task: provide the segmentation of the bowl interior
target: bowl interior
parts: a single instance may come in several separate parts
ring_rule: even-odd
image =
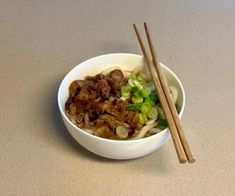
[[[69,95],[68,89],[71,83],[75,80],[80,79],[84,79],[85,76],[90,75],[94,75],[108,69],[115,68],[119,68],[125,70],[131,71],[137,68],[142,68],[146,69],[146,66],[144,66],[144,60],[142,56],[133,54],[117,53],[113,54],[109,54],[95,57],[83,62],[75,67],[66,75],[61,84],[59,88],[58,95],[58,103],[60,111],[64,118],[73,126],[75,125],[71,122],[65,114],[65,110],[64,106],[67,99]],[[163,72],[169,85],[172,85],[176,87],[179,93],[178,101],[177,106],[179,110],[179,116],[181,117],[184,109],[185,101],[185,96],[183,87],[180,81],[176,75],[168,68],[162,64],[161,64]],[[76,127],[78,130],[82,131],[80,128]]]

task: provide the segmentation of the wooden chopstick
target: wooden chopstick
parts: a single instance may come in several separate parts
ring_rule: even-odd
[[[155,50],[153,45],[149,31],[146,23],[144,23],[145,32],[147,37],[148,42],[152,57],[153,61],[153,65],[154,64],[160,80],[161,84],[163,90],[165,95],[173,117],[175,125],[176,125],[179,136],[180,139],[189,163],[191,163],[195,162],[195,159],[194,159],[188,143],[186,137],[182,128],[178,114],[174,104],[171,98],[169,90],[165,77],[164,77],[159,64]]]
[[[134,29],[136,34],[141,48],[146,62],[148,68],[154,82],[156,88],[158,92],[160,101],[166,116],[170,130],[172,138],[178,157],[180,163],[185,163],[187,162],[187,158],[184,151],[181,141],[177,132],[177,128],[174,122],[173,117],[171,113],[170,108],[168,104],[163,90],[161,84],[158,74],[155,68],[151,62],[148,56],[145,48],[140,35],[137,28],[135,24],[133,24]]]

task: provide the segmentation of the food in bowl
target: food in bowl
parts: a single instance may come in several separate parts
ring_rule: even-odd
[[[108,54],[94,57],[83,62],[76,66],[68,72],[62,81],[58,90],[58,105],[61,116],[64,123],[69,132],[76,141],[85,148],[90,151],[98,155],[109,158],[114,159],[123,160],[136,158],[147,155],[163,146],[171,137],[168,127],[160,132],[151,136],[138,139],[134,139],[116,140],[99,137],[89,133],[89,128],[86,132],[84,128],[80,128],[71,122],[66,113],[65,106],[67,100],[69,96],[69,87],[73,81],[80,79],[84,79],[87,75],[95,75],[98,73],[108,70],[112,70],[117,68],[117,64],[121,70],[132,70],[144,69],[146,68],[143,56],[135,54],[119,53],[115,53],[113,54]],[[182,117],[185,106],[185,96],[184,89],[179,79],[174,72],[170,70],[167,66],[161,64],[163,73],[164,74],[169,86],[175,86],[178,92],[177,105],[180,119]]]
[[[149,75],[142,70],[136,69],[137,70],[128,71],[116,68],[111,71],[107,70],[92,76],[88,75],[83,79],[79,78],[73,81],[69,86],[69,96],[65,104],[65,110],[68,117],[72,123],[94,135],[104,138],[118,140],[122,140],[137,139],[150,136],[159,132],[167,127],[167,121],[158,98],[158,94]],[[173,101],[176,105],[178,97],[178,92],[175,86],[169,86]]]

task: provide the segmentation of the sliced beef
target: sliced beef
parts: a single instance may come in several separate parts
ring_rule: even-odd
[[[114,131],[115,131],[115,130],[118,125],[119,124],[117,120],[114,116],[107,114],[103,114],[98,117],[104,121],[104,124],[108,125],[111,130]]]
[[[76,80],[72,82],[69,87],[69,93],[71,97],[72,97],[76,96],[79,92],[84,86],[88,86],[90,88],[94,90],[97,88],[97,84],[93,81],[85,80]]]
[[[97,91],[92,89],[90,86],[85,84],[80,90],[78,94],[76,95],[75,99],[82,101],[88,102],[92,100],[94,100],[98,97],[98,93]]]
[[[74,102],[74,98],[73,97],[69,97],[66,102],[65,105],[65,110],[68,111],[71,109],[69,108],[72,103]]]
[[[114,139],[118,139],[115,131],[118,125],[127,126],[129,132],[129,136],[133,134],[135,129],[139,129],[142,127],[139,121],[137,112],[131,111],[126,110],[128,103],[120,99],[120,87],[126,83],[124,76],[121,70],[116,69],[112,71],[107,75],[102,74],[98,74],[94,76],[88,76],[83,80],[77,80],[71,83],[69,90],[69,97],[66,102],[65,107],[66,112],[71,121],[79,127],[82,128],[88,128],[93,130],[95,135],[106,138]]]
[[[110,75],[110,76],[113,80],[113,81],[118,83],[122,83],[124,79],[124,76],[121,70],[117,69],[116,69],[112,71],[111,71],[109,75]]]
[[[125,122],[129,124],[130,125],[132,129],[136,129],[139,130],[143,127],[142,126],[139,122],[138,112],[130,111],[129,110],[126,114],[125,120],[126,118]]]
[[[108,103],[107,105],[106,103],[105,111],[110,114],[114,116],[119,120],[123,121],[125,117],[127,105],[127,102],[120,100],[117,99],[113,100],[114,101]]]
[[[108,81],[107,83],[107,80],[103,79],[100,79],[97,84],[97,90],[101,97],[105,99],[108,99],[110,95],[111,90],[111,86],[110,88]]]
[[[107,81],[108,81],[110,85],[112,90],[111,91],[112,94],[116,97],[120,97],[120,89],[122,85],[123,85],[125,81],[124,76],[121,70],[117,69],[116,69],[112,71],[111,71],[109,75],[107,77]]]
[[[107,124],[103,124],[95,128],[94,133],[94,135],[96,135],[100,137],[112,139],[117,139],[117,137],[113,131],[111,130]]]
[[[102,79],[105,79],[107,77],[103,74],[102,73],[98,74],[94,76],[87,76],[86,75],[85,80],[93,81],[96,82]]]

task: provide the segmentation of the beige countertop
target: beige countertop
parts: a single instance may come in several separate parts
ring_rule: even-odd
[[[0,119],[0,195],[100,195],[104,196],[117,195],[219,195],[235,195],[235,88],[235,1],[229,0],[220,0],[192,1],[184,0],[176,1],[172,0],[160,1],[110,1],[106,0],[86,1],[67,0],[14,1],[0,0],[0,102],[1,106]],[[184,85],[186,93],[186,108],[182,122],[193,152],[197,160],[195,164],[180,165],[171,140],[160,149],[147,156],[138,159],[127,161],[114,161],[99,157],[89,152],[79,145],[69,134],[62,122],[58,111],[56,97],[59,84],[62,79],[69,70],[84,60],[97,55],[116,52],[136,53],[141,54],[132,26],[133,21],[140,26],[144,21],[148,22],[157,48],[160,61],[169,66],[179,77]]]

